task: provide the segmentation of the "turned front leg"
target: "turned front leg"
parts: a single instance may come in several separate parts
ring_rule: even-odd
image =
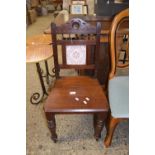
[[[57,140],[56,127],[55,116],[55,114],[54,113],[46,112],[46,116],[48,125],[49,130],[50,129],[51,134],[51,138],[56,144]]]
[[[107,112],[102,112],[104,113],[97,113],[94,115],[95,119],[94,121],[95,121],[94,125],[95,123],[95,131],[94,136],[97,141],[101,136],[101,132],[103,128],[105,121],[105,120],[107,116]]]

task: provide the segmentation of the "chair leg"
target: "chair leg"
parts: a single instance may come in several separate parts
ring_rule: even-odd
[[[94,136],[97,141],[98,141],[101,136],[101,132],[103,128],[104,124],[105,121],[107,116],[107,112],[103,112],[105,113],[96,113],[94,116],[94,121],[95,131]]]
[[[94,131],[96,127],[96,120],[97,118],[95,113],[93,116],[93,121]]]
[[[46,114],[47,121],[48,123],[48,127],[50,130],[51,134],[51,138],[55,144],[57,142],[57,138],[56,129],[55,114],[48,112],[44,113]]]
[[[108,131],[108,127],[111,116],[111,112],[109,111],[107,115],[107,117],[105,121],[105,125],[106,131]]]
[[[107,119],[108,121],[106,125],[107,126],[106,129],[107,127],[107,132],[104,142],[105,147],[107,147],[111,145],[113,134],[116,127],[120,121],[119,119],[115,118],[113,118],[110,114],[110,118]]]

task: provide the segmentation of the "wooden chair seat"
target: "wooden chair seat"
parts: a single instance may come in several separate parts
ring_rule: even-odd
[[[107,111],[108,107],[108,105],[107,100],[99,83],[96,79],[93,79],[89,77],[83,76],[78,76],[76,77],[65,77],[57,80],[52,91],[48,97],[44,106],[45,113],[46,112],[63,113],[70,113],[74,112],[78,113],[87,112],[102,112]]]

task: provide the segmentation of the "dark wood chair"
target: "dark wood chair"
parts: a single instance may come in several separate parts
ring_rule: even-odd
[[[95,121],[94,122],[94,127],[95,131],[94,135],[97,141],[98,140],[103,127],[104,122],[106,118],[109,107],[106,97],[96,77],[97,73],[99,53],[101,24],[99,22],[95,27],[82,20],[78,18],[73,18],[66,23],[60,26],[56,26],[55,24],[51,24],[53,45],[52,43],[54,60],[56,80],[54,86],[51,91],[44,105],[44,109],[48,124],[48,126],[51,132],[51,137],[54,142],[58,141],[57,140],[56,127],[55,114],[71,114],[75,113],[77,114],[81,114],[85,113],[86,114],[90,113],[94,114]],[[62,77],[60,73],[61,69],[75,69],[79,74],[83,70],[92,70],[91,77],[83,75],[77,76],[72,76]],[[64,34],[68,34],[69,38],[63,38]],[[58,50],[61,46],[62,52]]]
[[[115,129],[119,122],[126,120],[128,120],[129,116],[129,76],[116,76],[116,72],[118,59],[117,46],[118,46],[117,37],[117,32],[119,31],[120,25],[121,24],[129,17],[129,11],[130,10],[126,9],[117,14],[113,20],[111,27],[110,38],[110,48],[111,64],[111,68],[109,76],[108,89],[108,96],[110,108],[110,111],[107,118],[106,125],[107,133],[104,141],[104,145],[107,147],[111,145],[112,139],[114,132]],[[121,67],[122,69],[130,66],[128,62],[125,64],[121,65]],[[127,44],[127,55],[128,53],[128,49],[129,41]]]

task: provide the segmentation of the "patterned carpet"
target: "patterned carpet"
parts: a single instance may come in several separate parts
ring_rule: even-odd
[[[30,102],[30,97],[35,91],[41,92],[41,89],[35,64],[27,64],[26,72],[27,72],[26,76],[27,82],[26,94],[27,98],[27,114],[26,118],[27,118],[26,124],[27,126],[26,130],[27,142],[27,155],[129,155],[129,123],[127,122],[120,123],[117,127],[113,137],[113,141],[111,147],[107,148],[103,147],[103,140],[106,133],[105,128],[103,129],[102,134],[101,141],[100,139],[97,143],[93,136],[93,124],[92,115],[56,115],[57,127],[58,141],[56,144],[51,141],[50,137],[50,133],[47,126],[45,116],[43,110],[43,102],[38,105],[32,105]],[[27,28],[27,37],[37,34],[42,33],[44,29],[48,27],[49,23],[54,19],[51,13],[47,16],[43,17],[39,17],[35,23]],[[52,65],[52,59],[49,59],[48,61],[50,68]],[[42,61],[41,65],[44,71],[44,64]],[[66,74],[71,74],[75,72],[70,71],[69,73],[67,72]]]

